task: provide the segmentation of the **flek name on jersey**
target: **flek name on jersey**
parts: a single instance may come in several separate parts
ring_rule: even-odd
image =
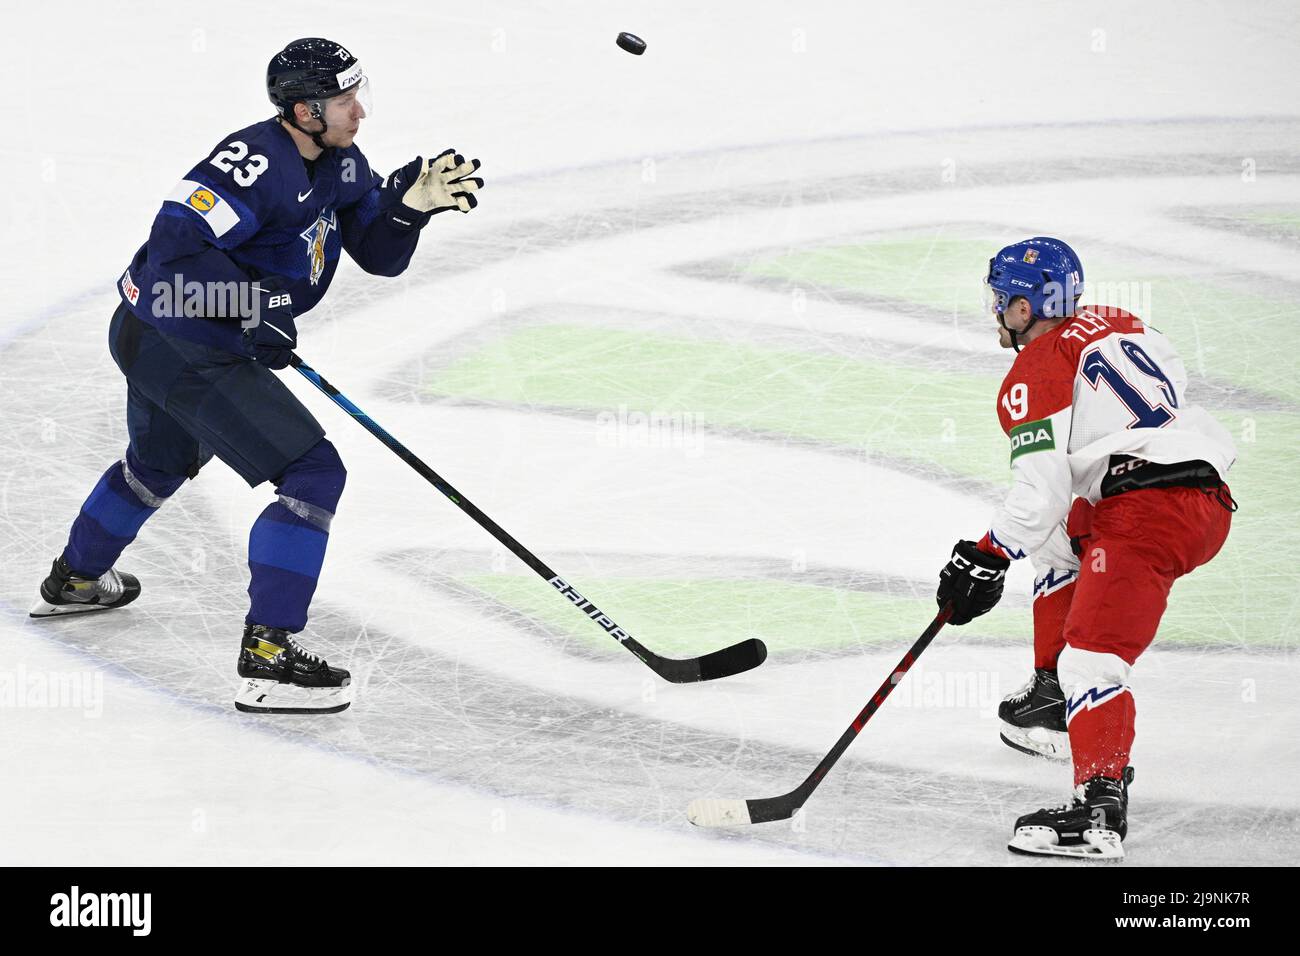
[[[324,210],[313,224],[300,235],[307,244],[310,267],[309,276],[311,285],[316,285],[323,274],[326,262],[325,250],[327,238],[330,232],[338,227],[335,213],[331,210]]]

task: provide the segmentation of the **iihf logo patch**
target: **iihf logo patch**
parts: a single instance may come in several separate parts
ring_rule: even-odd
[[[326,260],[325,249],[329,233],[337,228],[336,214],[331,210],[324,210],[312,225],[300,235],[307,244],[310,267],[309,276],[311,285],[317,285],[325,269]]]

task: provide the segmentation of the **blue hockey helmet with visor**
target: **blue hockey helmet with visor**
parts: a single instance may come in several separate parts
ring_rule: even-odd
[[[328,129],[327,109],[329,100],[352,92],[367,116],[373,112],[369,82],[357,58],[340,44],[323,38],[304,38],[292,42],[273,57],[268,65],[266,80],[268,96],[280,116],[296,129],[311,137],[318,147],[328,148],[321,138]],[[309,130],[300,125],[294,111],[294,104],[305,102],[312,117],[320,122],[321,130]]]
[[[985,281],[985,306],[996,315],[1000,324],[1010,333],[1013,346],[1019,351],[1018,335],[1022,335],[1040,319],[1058,319],[1072,316],[1084,291],[1083,267],[1077,254],[1062,240],[1039,236],[1006,246],[991,259]],[[1005,311],[1016,298],[1024,298],[1030,307],[1031,319],[1026,328],[1017,332],[1005,326]]]

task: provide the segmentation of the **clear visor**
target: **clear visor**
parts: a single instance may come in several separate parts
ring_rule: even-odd
[[[1006,309],[1009,299],[1008,294],[993,287],[986,276],[983,282],[983,314],[1001,315]]]
[[[363,76],[359,82],[342,93],[325,99],[310,101],[309,105],[313,116],[323,119],[330,129],[355,127],[360,120],[373,115],[371,88],[368,77]]]

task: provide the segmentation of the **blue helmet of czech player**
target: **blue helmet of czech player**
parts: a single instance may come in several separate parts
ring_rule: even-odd
[[[367,114],[371,112],[368,81],[356,57],[338,43],[322,38],[304,38],[292,42],[273,57],[268,65],[266,79],[268,96],[282,118],[295,128],[311,137],[320,148],[327,148],[320,138],[327,129],[324,118],[325,106],[324,101],[354,88]],[[305,102],[313,118],[320,121],[322,129],[315,131],[306,129],[298,124],[293,107],[298,102]]]
[[[1084,291],[1084,279],[1081,261],[1075,252],[1062,240],[1039,236],[1006,246],[991,259],[985,282],[992,299],[991,305],[1000,323],[1006,329],[1004,312],[1014,299],[1023,298],[1029,303],[1032,317],[1028,326],[1020,332],[1007,329],[1011,336],[1013,347],[1019,352],[1018,336],[1025,333],[1039,319],[1053,319],[1072,316]]]

